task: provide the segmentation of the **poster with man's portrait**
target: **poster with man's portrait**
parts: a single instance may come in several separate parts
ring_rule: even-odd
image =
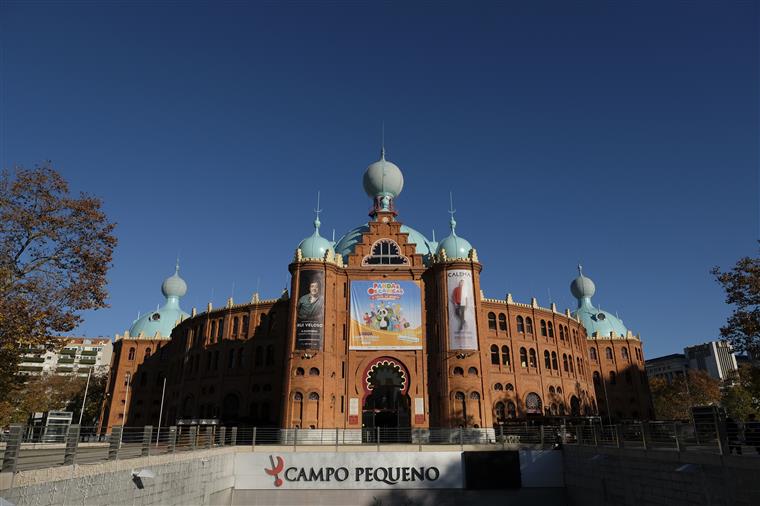
[[[447,271],[448,314],[449,344],[450,349],[478,350],[472,271],[456,269]]]
[[[324,322],[324,272],[316,270],[306,270],[300,272],[299,290],[296,311],[296,349],[322,349]]]

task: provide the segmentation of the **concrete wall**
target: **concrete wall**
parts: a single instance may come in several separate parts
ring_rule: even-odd
[[[714,506],[754,506],[760,503],[760,459],[752,457],[734,457],[692,452],[654,451],[593,447],[566,446],[563,451],[565,479],[567,490],[568,504],[587,506],[603,505],[608,506],[629,505],[644,506],[648,505],[689,506],[704,504]]]
[[[64,466],[39,470],[0,474],[0,496],[18,506],[32,505],[41,506],[68,504],[89,505],[171,505],[230,504],[232,487],[234,483],[234,447],[213,450],[199,451],[78,466]],[[146,478],[137,483],[133,480],[132,471],[148,469],[155,474],[155,478]]]

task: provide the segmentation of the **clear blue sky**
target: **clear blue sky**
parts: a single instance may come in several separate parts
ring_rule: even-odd
[[[425,233],[447,234],[448,191],[454,190],[459,233],[474,243],[484,267],[482,282],[487,297],[502,297],[510,291],[518,301],[549,304],[549,293],[561,308],[575,306],[568,288],[580,260],[598,288],[594,302],[622,317],[629,328],[643,336],[647,357],[680,351],[684,345],[715,338],[729,311],[708,269],[758,252],[758,4],[754,2],[538,2],[443,3],[293,2],[289,4],[157,2],[1,2],[2,49],[1,160],[5,166],[51,160],[76,189],[100,195],[111,218],[118,223],[119,244],[109,278],[110,308],[89,313],[78,332],[88,336],[121,334],[137,315],[163,301],[159,289],[179,253],[189,290],[182,307],[221,305],[234,289],[235,302],[247,301],[259,283],[262,297],[279,296],[296,244],[311,232],[317,190],[321,190],[323,233],[339,235],[366,220],[369,202],[361,187],[362,172],[379,154],[381,123],[385,121],[388,156],[404,170],[406,186],[397,203],[402,221]]]

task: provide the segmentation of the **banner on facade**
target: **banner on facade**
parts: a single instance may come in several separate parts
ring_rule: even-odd
[[[296,311],[296,349],[322,349],[324,329],[324,272],[320,270],[304,270],[299,273],[299,290]]]
[[[235,490],[254,489],[284,490],[297,489],[428,489],[433,488],[458,489],[463,487],[462,453],[458,452],[283,452],[264,453],[255,452],[235,454]]]
[[[463,269],[447,270],[448,315],[449,349],[455,349],[478,350],[478,345],[476,318],[475,314],[474,295],[472,271]]]
[[[350,349],[422,349],[423,337],[421,306],[421,290],[418,282],[412,281],[379,280],[375,281],[351,281],[351,290]]]

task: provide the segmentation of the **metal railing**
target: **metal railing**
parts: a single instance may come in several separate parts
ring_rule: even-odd
[[[274,446],[287,447],[288,451],[298,451],[299,447],[320,446],[349,449],[391,449],[388,445],[409,445],[420,450],[429,445],[452,446],[462,450],[473,445],[497,445],[503,448],[558,448],[564,445],[621,447],[673,451],[697,451],[726,454],[742,451],[743,455],[760,455],[760,443],[748,434],[727,434],[724,423],[714,420],[697,420],[696,423],[664,422],[631,422],[609,425],[598,423],[583,423],[559,425],[538,425],[527,423],[504,424],[494,428],[382,428],[344,429],[293,429],[209,426],[133,427],[115,427],[110,434],[99,434],[94,427],[67,426],[65,431],[14,425],[4,437],[5,443],[0,443],[3,473],[75,464],[84,465],[146,456],[170,454],[228,446],[249,446],[254,451],[259,447]]]

